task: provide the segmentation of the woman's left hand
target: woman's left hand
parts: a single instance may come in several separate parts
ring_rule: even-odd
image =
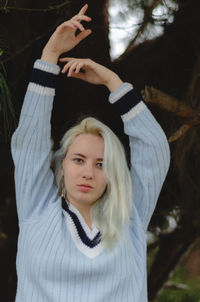
[[[88,8],[88,4],[85,4],[81,9],[78,14],[74,16],[70,19],[66,21],[59,25],[51,36],[44,48],[43,50],[41,59],[44,61],[55,64],[57,64],[58,57],[62,54],[71,50],[72,49],[84,39],[93,32],[89,29],[85,29],[81,23],[82,21],[89,22],[91,21],[91,18],[85,15],[86,12]],[[77,29],[79,29],[80,33],[79,32],[76,36]]]
[[[76,78],[81,79],[92,84],[99,84],[104,85],[112,92],[121,86],[123,82],[121,80],[118,75],[109,69],[102,65],[97,63],[90,59],[86,59],[72,58],[67,57],[58,59],[62,62],[67,62],[64,66],[62,70],[62,73],[67,73],[67,76]]]

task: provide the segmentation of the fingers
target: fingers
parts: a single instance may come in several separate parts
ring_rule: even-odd
[[[80,21],[91,21],[91,18],[90,17],[85,15],[85,13],[88,7],[88,4],[85,4],[81,9],[78,14],[71,18],[72,20],[74,19]]]
[[[88,8],[88,4],[85,4],[81,9],[78,14],[80,15],[84,15]]]
[[[62,59],[58,59],[62,62],[68,62],[63,68],[61,72],[63,73],[67,73],[68,78],[69,77],[75,74],[79,74],[81,69],[87,66],[88,68],[89,64],[89,59],[85,59],[67,58],[60,58]]]
[[[83,62],[86,64],[86,63],[90,64],[88,63],[93,62],[93,63],[95,62],[88,58],[81,58],[67,57],[62,57],[64,58],[59,58],[59,61],[64,62],[71,62],[72,64],[72,61]]]
[[[74,72],[76,73],[80,72],[77,70],[81,70],[77,67],[79,67],[80,62],[75,60],[71,60],[73,61],[68,62],[64,67],[62,71],[62,73],[67,73],[67,76],[70,77]],[[84,65],[82,62],[81,66],[83,67]]]
[[[74,16],[69,20],[64,22],[58,26],[59,29],[65,27],[73,27],[71,28],[75,29],[79,28],[80,31],[84,31],[85,29],[81,23],[81,21],[84,21],[89,22],[93,19],[91,17],[84,15],[88,7],[87,3],[86,5],[83,6],[83,7],[78,14]]]
[[[70,77],[74,71],[75,72],[76,72],[76,68],[78,64],[77,62],[74,62],[69,68],[67,76]]]
[[[66,26],[68,23],[73,24],[73,26],[76,30],[77,28],[81,31],[84,31],[85,29],[81,23],[81,21],[83,21],[90,22],[91,20],[91,18],[87,16],[81,16],[77,15],[73,17],[68,21],[66,22]]]
[[[82,40],[91,34],[93,32],[89,29],[82,31],[76,36],[77,44]]]
[[[85,29],[81,23],[75,20],[70,20],[68,21],[67,21],[62,24],[61,24],[60,28],[61,30],[67,27],[70,27],[76,30],[77,28],[81,31],[84,31]]]
[[[87,16],[83,16],[77,15],[73,17],[70,19],[70,22],[74,24],[78,28],[82,31],[85,29],[81,23],[81,21],[83,21],[90,22],[91,20],[91,18]]]
[[[72,57],[62,57],[64,58],[60,58],[59,61],[63,62],[67,62],[75,59]]]
[[[62,59],[58,59],[62,62],[67,62],[69,63],[65,64],[61,72],[62,73],[66,73],[70,67],[75,63],[73,62],[78,62],[73,58],[60,58]],[[69,75],[69,72],[68,73]]]
[[[77,29],[77,27],[80,31],[84,31],[85,29],[81,23],[81,21],[84,21],[89,22],[93,19],[91,17],[81,14],[80,15],[81,10],[78,14],[74,16],[69,20],[64,22],[59,26],[58,27],[58,28],[69,27],[74,28],[72,29]],[[87,6],[85,4],[85,6],[83,8]]]
[[[91,21],[92,18],[88,16],[82,15],[76,15],[72,17],[71,20],[86,21],[88,22]]]
[[[66,27],[71,28],[76,30],[77,29],[77,25],[76,25],[70,21],[66,21],[65,23],[61,24],[58,28],[62,33],[64,31]]]
[[[79,73],[82,67],[83,68],[84,67],[84,63],[78,63],[76,67],[75,73]]]
[[[80,31],[84,31],[85,29],[81,23],[75,20],[72,20],[71,23],[76,27],[74,28],[79,28]]]
[[[85,13],[88,7],[88,4],[85,4],[81,9],[78,14],[71,18],[71,21],[79,22],[84,21],[89,22],[91,21],[91,17],[85,15]],[[82,25],[80,27],[78,26],[79,29],[83,31],[84,29]]]

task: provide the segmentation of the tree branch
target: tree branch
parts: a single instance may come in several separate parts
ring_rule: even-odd
[[[48,8],[44,9],[25,8],[9,6],[6,4],[8,4],[8,0],[4,6],[0,7],[0,11],[3,11],[8,12],[10,10],[19,11],[36,12],[48,12],[61,9],[62,8],[66,6],[66,5],[71,3],[71,1],[67,0],[69,1],[66,1],[58,5],[52,6],[48,6]]]
[[[145,86],[144,90],[142,90],[142,95],[145,101],[154,104],[163,109],[175,114],[183,119],[185,123],[168,139],[170,143],[176,140],[182,136],[185,135],[188,130],[192,126],[196,125],[200,125],[200,110],[198,109],[195,110],[191,108],[191,107],[187,105],[182,103],[174,97],[171,96],[155,88],[151,87]]]
[[[182,118],[190,125],[196,125],[200,124],[200,110],[196,109],[196,110],[193,109],[189,106],[181,102],[174,97],[171,96],[155,88],[147,86],[146,85],[144,90],[142,90],[142,95],[145,101],[154,104],[163,109],[173,113]]]
[[[155,8],[163,1],[161,0],[156,0],[148,7],[144,8],[144,16],[143,21],[138,30],[133,40],[132,40],[127,48],[128,51],[132,46],[133,46],[135,42],[141,35],[144,32],[148,25],[149,21],[152,17],[152,13]]]
[[[170,289],[175,290],[179,289],[177,290],[188,290],[191,288],[187,285],[182,283],[177,283],[170,281],[168,281],[166,282],[164,287]]]

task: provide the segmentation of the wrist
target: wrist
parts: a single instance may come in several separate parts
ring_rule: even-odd
[[[59,54],[55,53],[45,49],[45,47],[42,52],[41,60],[42,60],[48,63],[57,64],[59,56]]]
[[[113,73],[113,76],[111,78],[105,85],[109,90],[111,93],[118,89],[123,83],[123,82],[119,77],[117,74]]]

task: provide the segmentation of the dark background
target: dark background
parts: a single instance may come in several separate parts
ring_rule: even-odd
[[[148,245],[149,264],[148,269],[148,276],[149,299],[153,301],[163,287],[178,290],[178,282],[169,283],[170,278],[181,264],[184,269],[184,278],[191,277],[200,282],[200,263],[196,255],[200,255],[200,171],[200,131],[199,127],[200,119],[199,107],[200,101],[200,20],[199,16],[200,6],[199,0],[173,0],[166,1],[152,0],[141,1],[120,0],[112,1],[117,7],[119,4],[134,15],[140,10],[141,21],[127,48],[121,56],[113,61],[110,56],[108,0],[88,0],[89,8],[87,14],[92,17],[91,28],[93,33],[67,56],[91,58],[117,72],[122,79],[133,84],[138,94],[142,94],[145,86],[154,87],[167,94],[168,98],[175,97],[179,102],[173,107],[174,98],[169,105],[166,99],[158,94],[161,104],[157,104],[153,96],[148,106],[163,128],[168,138],[175,134],[176,139],[170,143],[171,153],[171,166],[148,230],[154,234],[154,241]],[[0,1],[0,8],[0,157],[1,161],[0,178],[1,189],[0,210],[0,301],[14,301],[16,286],[15,258],[17,246],[18,224],[16,211],[13,174],[14,170],[10,152],[10,137],[16,127],[24,96],[34,61],[40,57],[42,49],[51,34],[58,24],[74,15],[86,3],[82,1],[42,1],[21,0],[17,1]],[[70,127],[80,114],[87,114],[94,115],[110,126],[123,142],[128,150],[127,138],[123,135],[122,122],[116,113],[107,102],[108,92],[104,87],[95,86],[60,75],[57,88],[57,93],[52,116],[52,134],[56,146],[63,133]],[[169,15],[163,15],[158,21],[154,16],[154,9],[159,6],[168,7],[168,13],[175,17],[169,23]],[[163,35],[149,39],[151,31],[156,23],[163,25]],[[168,216],[173,217],[176,222],[176,226],[173,230],[169,228]],[[200,296],[198,290],[194,298],[188,297],[178,301],[197,301]],[[177,4],[177,9],[170,9],[169,5],[170,1]],[[182,131],[183,125],[187,125],[187,131]],[[177,301],[164,299],[158,301]],[[188,106],[182,108],[183,103]]]

